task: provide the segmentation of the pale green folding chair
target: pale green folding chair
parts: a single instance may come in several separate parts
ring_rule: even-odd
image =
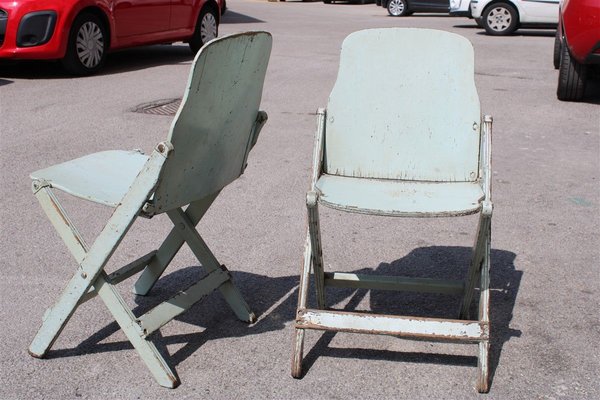
[[[490,116],[481,117],[479,101],[474,82],[474,51],[468,40],[455,34],[436,30],[391,28],[359,31],[347,36],[342,46],[339,72],[326,109],[319,109],[311,186],[307,195],[308,225],[303,269],[301,273],[291,376],[302,377],[303,343],[306,329],[389,335],[435,341],[436,340],[479,343],[477,390],[488,391],[489,311],[489,262],[492,207],[491,196],[491,144],[492,120]],[[399,217],[451,217],[480,213],[470,268],[464,281],[448,281],[429,278],[411,278],[324,272],[318,210],[319,205],[353,213]],[[463,296],[459,315],[446,319],[339,311],[326,308],[325,288],[330,286],[354,288],[448,293]],[[478,320],[467,319],[477,281],[480,293]],[[316,288],[316,308],[308,308],[307,297],[311,266]]]
[[[28,350],[33,357],[44,357],[78,306],[98,295],[102,300],[160,385],[172,388],[179,384],[179,379],[152,342],[151,334],[217,288],[240,320],[250,322],[255,321],[255,316],[232,281],[229,271],[218,262],[195,228],[198,223],[223,188],[242,174],[247,164],[247,157],[267,119],[266,113],[259,110],[264,80],[272,44],[271,34],[264,32],[248,32],[213,40],[201,49],[193,62],[186,91],[166,141],[158,144],[150,156],[134,151],[106,151],[86,156],[31,173],[33,190],[46,214],[78,263],[77,270],[53,307],[47,311],[42,325]],[[208,274],[201,280],[142,315],[135,316],[116,289],[118,283],[142,271],[133,291],[140,295],[146,295],[182,246],[186,242]],[[104,272],[104,267],[138,216],[148,217],[165,212],[175,226],[158,249],[110,274]],[[114,212],[93,244],[88,246],[53,193],[54,189],[97,203],[114,208]]]

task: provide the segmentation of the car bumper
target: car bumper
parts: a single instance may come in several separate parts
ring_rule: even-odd
[[[64,57],[65,49],[62,29],[64,16],[52,2],[42,0],[33,2],[5,1],[0,1],[0,58],[7,59],[55,59]]]
[[[449,0],[449,15],[459,17],[471,17],[470,6],[470,0]]]
[[[483,11],[481,6],[479,5],[478,1],[471,1],[469,10],[471,13],[472,18],[478,19],[476,18],[481,18],[482,11]]]

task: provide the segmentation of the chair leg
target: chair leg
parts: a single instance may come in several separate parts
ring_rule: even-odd
[[[307,301],[309,281],[312,256],[310,234],[308,227],[305,242],[305,250],[303,263],[298,290],[298,303],[297,310],[306,309],[307,305]],[[294,333],[293,352],[291,374],[293,378],[302,378],[302,373],[303,353],[305,330],[300,328],[296,327]]]
[[[459,315],[459,319],[469,319],[470,315],[470,311],[469,311],[473,296],[475,286],[479,277],[479,275],[483,263],[487,257],[489,263],[489,252],[488,245],[491,228],[491,216],[485,213],[481,213],[480,216],[474,245],[471,263],[466,281],[463,298],[460,308]]]
[[[89,249],[89,247],[81,235],[75,227],[68,215],[52,191],[50,185],[45,182],[33,181],[33,191],[41,206],[53,226],[78,263],[81,263]],[[76,305],[69,313],[64,314],[56,326],[50,331],[42,326],[36,335],[29,348],[29,353],[33,356],[39,358],[43,358],[60,334],[75,311]],[[71,283],[70,282],[59,299],[59,303],[69,287]],[[44,318],[44,323],[50,316],[50,308],[47,315]],[[72,279],[76,279],[76,276],[80,276],[78,271]]]
[[[219,262],[196,230],[193,222],[181,208],[167,212],[167,214],[174,224],[179,229],[179,233],[188,245],[201,264],[209,273],[214,271],[223,267]],[[240,320],[251,323],[257,318],[243,298],[238,288],[233,284],[231,280],[228,280],[219,287],[220,291],[229,305]]]
[[[482,393],[487,393],[489,390],[489,352],[490,342],[489,337],[491,329],[489,326],[490,322],[489,313],[490,292],[489,294],[490,277],[489,273],[490,267],[491,235],[491,227],[488,223],[486,239],[484,245],[485,250],[481,268],[480,285],[479,322],[488,325],[488,338],[479,343],[477,390]]]
[[[484,340],[479,343],[478,369],[477,384],[476,390],[480,393],[487,393],[489,390],[489,340]]]
[[[302,376],[303,352],[304,348],[304,342],[305,330],[303,329],[296,328],[294,335],[294,348],[292,362],[291,374],[293,378],[300,379]]]
[[[318,204],[307,204],[308,216],[308,223],[310,236],[311,246],[312,261],[315,284],[317,304],[318,309],[325,309],[324,272],[320,231],[319,215],[318,210]]]
[[[80,265],[78,269],[65,288],[54,307],[50,309],[43,321],[42,325],[31,343],[29,351],[32,356],[40,358],[44,356],[56,340],[75,311],[82,298],[92,286],[102,271],[106,263],[133,223],[156,181],[149,180],[143,175],[135,190],[130,191],[125,197],[122,204],[115,211],[93,245],[89,250],[87,245],[54,195],[48,184],[41,182],[34,182],[33,189],[44,211],[55,228]]]
[[[489,274],[490,268],[491,236],[491,207],[484,206],[479,221],[473,252],[472,260],[467,279],[464,292],[464,296],[461,305],[459,318],[464,319],[469,319],[469,310],[473,295],[475,284],[479,279],[480,296],[478,321],[482,324],[486,325],[488,334],[486,338],[479,341],[478,362],[478,373],[476,387],[480,393],[487,393],[489,390],[489,349],[490,345],[489,306],[490,295],[489,292],[490,278]]]
[[[29,354],[37,358],[43,358],[54,343],[74,313],[78,305],[78,301],[87,291],[91,285],[91,281],[87,280],[78,270],[71,279],[63,291],[55,305],[49,310],[45,316],[42,324],[29,347]]]
[[[180,382],[174,371],[169,366],[154,344],[145,337],[145,333],[136,321],[136,317],[131,311],[113,284],[109,283],[106,275],[103,271],[96,281],[95,286],[98,294],[142,359],[156,380],[161,386],[169,388],[174,388],[178,386]]]
[[[111,219],[104,229],[76,272],[68,283],[55,305],[50,310],[30,346],[29,351],[32,356],[40,358],[44,356],[56,340],[75,311],[82,298],[96,282],[108,259],[116,248],[135,218],[135,213],[126,221],[121,220],[121,226],[118,226],[120,221]],[[67,241],[80,241],[83,245],[83,239],[72,236]],[[122,217],[115,211],[117,218]]]
[[[137,295],[147,295],[185,242],[179,233],[178,229],[174,227],[159,248],[156,255],[144,270],[134,285],[133,292]],[[185,212],[191,223],[195,227],[207,211],[218,195],[217,193],[193,203],[188,206]]]
[[[115,209],[112,215],[92,246],[87,252],[87,246],[46,182],[33,181],[33,190],[47,216],[79,264],[79,268],[67,285],[56,304],[47,314],[29,349],[30,354],[36,357],[43,357],[55,341],[66,324],[75,311],[79,303],[103,271],[105,265],[133,223],[157,183],[160,170],[166,159],[164,155],[155,151],[150,158],[123,199],[120,206]]]

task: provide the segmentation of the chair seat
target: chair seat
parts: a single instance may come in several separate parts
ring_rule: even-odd
[[[440,182],[406,181],[349,177],[329,175],[324,174],[318,180],[316,186],[320,193],[319,202],[326,206],[345,211],[369,214],[395,216],[422,217],[455,216],[472,214],[480,210],[480,201],[485,196],[479,182]]]
[[[149,157],[137,151],[127,151],[114,150],[95,153],[33,172],[30,177],[35,180],[46,180],[52,187],[83,199],[113,207],[118,205],[147,161]]]

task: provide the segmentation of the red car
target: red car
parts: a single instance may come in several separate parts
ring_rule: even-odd
[[[59,59],[68,71],[77,75],[86,75],[94,73],[102,67],[108,51],[141,45],[165,43],[180,41],[188,42],[193,52],[197,52],[203,44],[217,36],[221,12],[224,8],[224,0],[0,0],[0,59]]]
[[[600,0],[564,0],[561,6],[559,14],[559,22],[554,49],[554,66],[559,69],[559,75],[557,93],[558,99],[568,101],[577,101],[583,98],[586,82],[591,72],[592,64],[600,64]]]

